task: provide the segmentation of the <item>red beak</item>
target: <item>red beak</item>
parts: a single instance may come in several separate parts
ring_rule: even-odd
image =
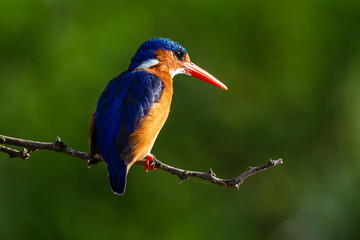
[[[198,66],[191,62],[183,62],[184,68],[184,70],[192,76],[211,84],[218,87],[223,89],[228,90],[226,86],[209,73],[204,70]]]

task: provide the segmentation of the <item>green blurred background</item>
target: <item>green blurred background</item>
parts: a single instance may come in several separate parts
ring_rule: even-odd
[[[97,99],[109,80],[127,68],[131,58],[142,42],[154,36],[167,37],[180,42],[188,51],[193,61],[217,77],[228,86],[229,91],[224,91],[191,77],[180,75],[175,78],[175,90],[171,114],[152,151],[163,162],[181,168],[206,171],[211,167],[220,177],[231,178],[251,167],[265,163],[270,159],[284,158],[284,164],[249,178],[240,188],[239,192],[195,179],[188,180],[178,185],[178,178],[160,170],[145,174],[143,167],[135,166],[130,171],[126,194],[121,197],[112,194],[109,188],[105,163],[87,169],[83,161],[58,153],[43,151],[36,152],[27,160],[15,159],[7,160],[7,155],[0,152],[0,239],[272,239],[355,239],[360,233],[360,174],[360,2],[318,0],[278,1],[123,1],[0,0],[0,134],[49,142],[58,135],[71,147],[84,151],[89,150],[87,137],[90,113],[94,110]]]

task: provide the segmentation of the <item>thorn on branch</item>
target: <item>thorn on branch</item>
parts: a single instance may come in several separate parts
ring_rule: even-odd
[[[208,173],[210,176],[210,177],[214,178],[212,177],[216,177],[216,175],[210,167],[210,171],[209,169]]]
[[[178,184],[180,184],[185,180],[189,179],[189,177],[179,176],[180,180],[179,180]]]
[[[22,158],[25,160],[29,158],[30,156],[30,155],[27,149],[26,148],[22,148],[22,151],[20,151],[22,155]]]
[[[59,136],[57,136],[55,140],[54,138],[55,144],[57,146],[58,146],[62,148],[67,148],[66,142],[65,144],[62,140],[61,140]]]

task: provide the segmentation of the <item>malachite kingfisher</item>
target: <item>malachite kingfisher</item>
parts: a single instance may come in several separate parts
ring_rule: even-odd
[[[178,74],[190,75],[221,88],[227,90],[226,86],[210,74],[190,61],[186,49],[178,43],[166,38],[152,38],[142,44],[131,61],[129,68],[109,82],[98,100],[96,109],[92,115],[89,134],[91,153],[101,158],[107,165],[110,184],[112,191],[116,194],[122,195],[125,191],[127,175],[131,166],[138,160],[146,158],[145,170],[149,169],[156,170],[152,162],[154,158],[151,151],[155,141],[169,114],[173,92],[173,77]]]

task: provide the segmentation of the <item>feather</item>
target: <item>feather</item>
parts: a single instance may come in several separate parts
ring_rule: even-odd
[[[154,103],[159,99],[162,93],[162,82],[156,75],[150,74],[145,71],[133,71],[131,72],[125,72],[110,81],[99,99],[94,117],[94,121],[92,135],[92,149],[96,149],[97,153],[102,156],[108,167],[109,177],[111,188],[115,193],[122,194],[125,190],[126,178],[128,167],[126,163],[130,161],[132,147],[129,139],[130,135],[136,131],[140,125],[141,119],[145,117]]]

